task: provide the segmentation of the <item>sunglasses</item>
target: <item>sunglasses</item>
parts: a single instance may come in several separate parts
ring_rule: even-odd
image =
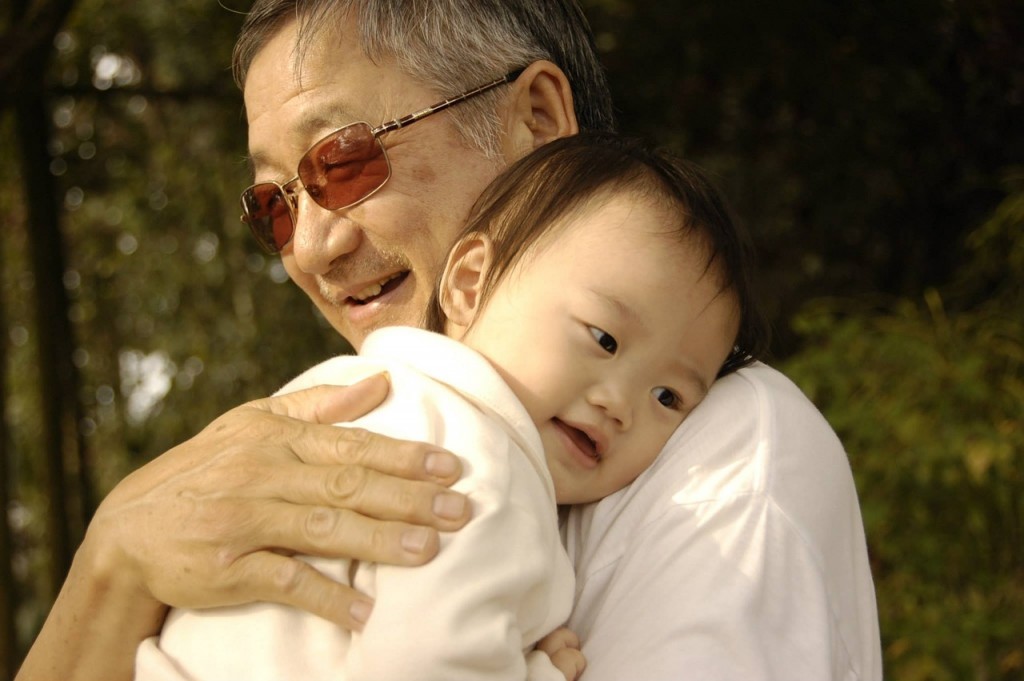
[[[264,250],[271,254],[279,253],[290,241],[294,233],[298,203],[296,193],[298,183],[316,204],[328,210],[338,210],[352,206],[368,198],[384,186],[391,174],[391,166],[380,136],[408,125],[518,78],[524,69],[517,69],[500,78],[444,101],[373,128],[367,122],[356,122],[340,128],[318,141],[301,157],[296,177],[282,184],[271,181],[254,184],[241,193],[242,221],[247,223],[256,239]]]

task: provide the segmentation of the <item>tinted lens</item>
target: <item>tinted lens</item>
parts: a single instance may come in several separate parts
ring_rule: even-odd
[[[310,197],[325,209],[333,210],[348,206],[362,200],[384,185],[390,174],[389,164],[382,145],[367,123],[356,123],[336,131],[313,146],[300,162],[298,172],[301,181]]]
[[[244,214],[252,232],[262,247],[272,253],[278,253],[290,240],[294,230],[292,213],[283,189],[275,183],[262,183],[252,186],[243,192],[241,201]]]

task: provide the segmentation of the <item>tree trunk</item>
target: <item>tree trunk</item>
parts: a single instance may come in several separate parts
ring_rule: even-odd
[[[63,284],[65,261],[56,184],[49,168],[50,113],[44,95],[47,69],[52,53],[52,41],[74,3],[69,0],[52,0],[28,3],[18,0],[12,3],[11,40],[15,48],[0,62],[3,91],[10,95],[5,103],[13,108],[27,214],[27,226],[34,283],[42,423],[42,446],[45,458],[48,538],[51,549],[48,583],[53,597],[59,590],[72,560],[73,547],[84,532],[84,523],[91,510],[87,465],[78,435],[78,376],[72,360],[74,347],[67,294]]]
[[[17,644],[15,624],[15,615],[18,607],[17,592],[13,571],[14,544],[9,520],[10,496],[13,486],[10,476],[7,447],[8,439],[6,420],[3,416],[6,412],[6,343],[0,339],[0,679],[12,679],[19,664],[20,656]],[[0,328],[7,328],[2,297],[0,297]],[[3,254],[0,252],[0,275],[2,272]]]
[[[77,440],[66,429],[67,402],[76,400],[76,393],[67,391],[71,353],[64,350],[69,345],[70,327],[67,312],[67,297],[63,285],[64,261],[52,180],[47,161],[47,110],[41,95],[33,93],[22,97],[15,107],[23,181],[25,189],[32,268],[34,273],[37,340],[39,363],[43,450],[45,458],[48,538],[51,549],[50,584],[53,596],[58,592],[71,562],[72,551],[69,506],[70,489],[66,482],[65,450]]]

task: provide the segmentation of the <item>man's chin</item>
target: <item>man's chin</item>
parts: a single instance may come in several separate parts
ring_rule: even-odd
[[[321,313],[336,332],[358,352],[364,340],[376,327],[368,328],[354,326],[346,319],[343,310],[332,306],[317,306]]]
[[[377,305],[360,306],[348,303],[338,306],[327,304],[318,306],[321,312],[334,329],[358,352],[365,339],[375,330],[389,326],[403,325],[410,326],[422,326],[420,319],[409,319],[407,306],[387,306],[386,310]],[[378,309],[368,309],[374,306]]]
[[[357,326],[353,325],[346,315],[344,305],[337,305],[319,296],[313,296],[312,301],[320,315],[344,340],[357,350],[369,332]]]

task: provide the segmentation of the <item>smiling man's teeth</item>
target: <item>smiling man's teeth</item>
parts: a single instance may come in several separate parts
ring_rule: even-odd
[[[380,293],[383,287],[380,283],[377,283],[369,286],[357,294],[351,296],[353,299],[361,302]]]
[[[377,283],[368,286],[356,294],[350,296],[354,301],[363,302],[368,299],[379,295],[386,284],[399,276],[399,274],[395,274]]]

